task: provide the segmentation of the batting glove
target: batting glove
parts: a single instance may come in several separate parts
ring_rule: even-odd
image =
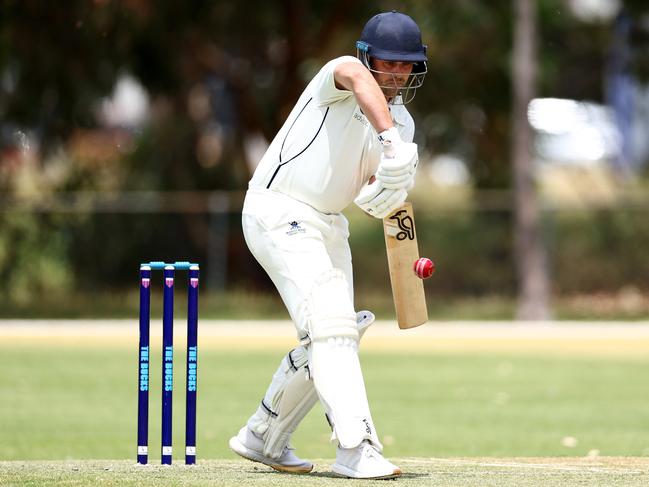
[[[412,179],[418,163],[417,145],[413,143],[404,143],[401,139],[396,128],[393,127],[379,134],[379,139],[383,146],[383,151],[380,157],[380,162],[376,173],[376,177],[382,184],[384,188],[397,190],[412,187]]]
[[[399,190],[384,188],[378,180],[371,184],[366,184],[361,190],[354,202],[358,206],[365,212],[374,217],[381,219],[385,217],[404,202],[407,196],[407,191],[403,189]]]
[[[377,203],[376,210],[378,218],[384,218],[387,216],[403,204],[407,197],[408,192],[404,189],[393,190],[387,188],[375,199],[379,199],[383,195],[383,201]]]

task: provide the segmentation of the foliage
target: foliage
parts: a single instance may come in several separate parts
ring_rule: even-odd
[[[330,57],[352,53],[364,19],[379,11],[397,7],[415,17],[421,25],[430,58],[428,79],[412,108],[419,123],[418,140],[432,152],[455,152],[470,161],[477,183],[486,187],[508,187],[508,145],[510,94],[509,58],[512,27],[509,1],[489,4],[475,0],[460,2],[408,1],[404,2],[380,1],[346,2],[339,0],[308,2],[190,2],[87,2],[76,0],[65,6],[33,1],[3,3],[0,69],[12,80],[0,106],[4,119],[38,132],[46,162],[51,149],[64,144],[74,129],[98,126],[97,108],[100,98],[108,95],[119,75],[129,71],[144,85],[152,100],[154,122],[142,140],[137,163],[151,170],[176,166],[173,179],[158,187],[179,188],[207,183],[216,188],[243,187],[247,179],[243,149],[246,138],[259,132],[271,139],[315,69]],[[582,99],[602,99],[602,68],[610,41],[610,25],[577,21],[561,0],[540,0],[539,4],[541,28],[539,48],[543,62],[539,80],[544,94]],[[223,130],[226,146],[219,162],[222,168],[201,169],[196,160],[196,141],[207,122],[205,115],[197,114],[191,105],[202,88],[210,99],[209,119]],[[48,29],[41,29],[43,19],[47,19]]]
[[[580,212],[556,215],[550,222],[552,239],[551,250],[553,271],[556,277],[555,284],[557,292],[570,294],[578,292],[587,293],[607,291],[612,292],[627,287],[646,290],[646,276],[649,271],[649,264],[646,258],[646,249],[649,244],[649,228],[645,223],[647,219],[646,211],[628,210],[604,210],[589,212]]]
[[[22,305],[33,303],[39,296],[48,295],[61,299],[68,296],[72,290],[74,281],[69,264],[69,256],[67,255],[68,243],[66,235],[56,231],[57,218],[40,214],[25,214],[5,213],[0,215],[0,285],[0,292],[6,302]]]
[[[549,251],[550,273],[553,279],[554,294],[558,297],[583,293],[603,293],[614,294],[626,287],[632,287],[642,292],[648,292],[646,276],[649,271],[644,249],[649,245],[649,230],[645,210],[607,210],[546,212],[542,217]],[[444,213],[425,211],[420,204],[416,213],[420,253],[435,261],[437,269],[433,278],[425,284],[431,297],[458,295],[471,296],[514,295],[515,283],[509,211],[451,211]],[[381,290],[389,294],[388,275],[381,225],[356,212],[351,220],[351,242],[354,253],[355,285],[362,292]]]
[[[442,153],[456,154],[467,161],[477,188],[509,188],[511,2],[407,0],[365,0],[351,3],[343,0],[219,2],[71,0],[62,7],[55,2],[5,0],[0,6],[0,188],[10,198],[25,195],[40,202],[59,191],[188,190],[244,190],[256,159],[250,152],[251,142],[272,139],[309,78],[326,59],[352,53],[364,20],[379,11],[397,8],[413,16],[421,25],[430,60],[426,83],[411,108],[417,123],[416,139],[425,158]],[[0,219],[1,240],[0,269],[6,292],[19,303],[26,295],[61,289],[125,285],[138,261],[179,256],[204,260],[208,252],[209,221],[207,215],[106,215],[12,214],[8,211]],[[602,100],[604,66],[611,44],[611,23],[585,22],[574,17],[564,0],[539,0],[539,95]],[[437,248],[446,248],[457,275],[471,275],[473,279],[448,283],[449,289],[479,294],[494,288],[511,293],[510,218],[507,212],[497,215],[467,215],[432,223],[438,231],[430,237]],[[101,117],[99,109],[124,74],[132,75],[144,88],[149,98],[149,118],[139,126],[110,125]],[[249,258],[233,212],[228,250],[232,285],[239,286],[243,275],[250,287],[267,287],[268,281]],[[640,28],[633,39],[636,55],[633,68],[639,73],[646,68],[646,41]],[[648,12],[644,1],[628,0],[624,4],[637,20]],[[466,270],[462,252],[485,256],[487,260]],[[34,187],[25,190],[19,165],[29,164]],[[32,144],[27,156],[21,140],[25,138]],[[471,238],[478,231],[482,241]]]

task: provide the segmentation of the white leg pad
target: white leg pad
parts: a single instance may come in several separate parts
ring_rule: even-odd
[[[354,448],[361,444],[363,440],[368,440],[381,452],[383,447],[378,438],[369,409],[365,388],[357,352],[357,343],[354,339],[337,337],[326,340],[316,340],[309,346],[311,371],[316,389],[323,405],[333,431],[332,441],[337,441],[342,448]]]
[[[363,310],[356,313],[356,319],[357,327],[359,335],[359,341],[360,341],[369,327],[374,323],[375,319],[375,315],[371,312],[367,310]]]
[[[356,321],[356,315],[350,297],[348,289],[349,285],[343,272],[337,268],[325,272],[315,280],[308,301],[309,316],[308,323],[308,330],[311,341],[333,337],[347,337],[357,341],[359,336]]]
[[[265,440],[264,453],[272,458],[279,458],[288,444],[290,436],[300,422],[318,400],[308,373],[307,358],[307,350],[301,346],[290,351],[283,359],[274,375],[262,401],[256,412],[250,418],[247,424],[249,428]]]
[[[311,343],[309,347],[309,366],[318,395],[324,407],[333,430],[333,436],[343,448],[354,448],[364,440],[368,440],[378,448],[382,448],[375,430],[369,409],[358,354],[359,327],[348,290],[348,284],[342,271],[334,269],[322,274],[315,282],[309,300],[310,309],[309,332]]]
[[[299,424],[318,401],[318,397],[312,382],[304,370],[300,370],[291,377],[287,383],[277,409],[278,415],[271,419],[267,433],[264,438],[264,454],[272,458],[279,458],[289,443],[291,436]]]
[[[250,429],[264,439],[264,454],[271,458],[278,459],[289,444],[291,435],[319,399],[309,372],[307,349],[301,346],[291,351],[285,356],[277,369],[262,401],[256,412],[250,418],[247,424]],[[376,316],[369,311],[365,310],[356,313],[356,325],[360,338],[365,332],[374,321]]]

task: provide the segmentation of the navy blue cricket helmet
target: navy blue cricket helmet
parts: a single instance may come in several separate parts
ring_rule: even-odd
[[[414,62],[412,73],[404,86],[395,87],[396,82],[390,86],[381,86],[384,91],[397,89],[399,96],[393,97],[392,102],[405,104],[411,101],[416,93],[416,89],[422,86],[427,69],[427,63],[426,46],[422,44],[421,32],[415,21],[409,15],[394,11],[374,15],[366,24],[356,45],[358,58],[372,73],[380,73],[372,67],[371,60],[373,58],[388,61]]]

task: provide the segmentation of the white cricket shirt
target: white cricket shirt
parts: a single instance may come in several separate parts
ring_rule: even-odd
[[[285,194],[307,204],[324,213],[339,213],[354,200],[363,186],[376,171],[379,163],[381,148],[376,132],[359,108],[351,91],[337,89],[335,85],[334,70],[337,65],[347,62],[360,62],[356,57],[344,56],[328,62],[309,83],[260,162],[249,184],[250,188],[267,189]],[[414,121],[403,105],[391,105],[390,109],[394,123],[404,141],[411,142],[414,135]]]

